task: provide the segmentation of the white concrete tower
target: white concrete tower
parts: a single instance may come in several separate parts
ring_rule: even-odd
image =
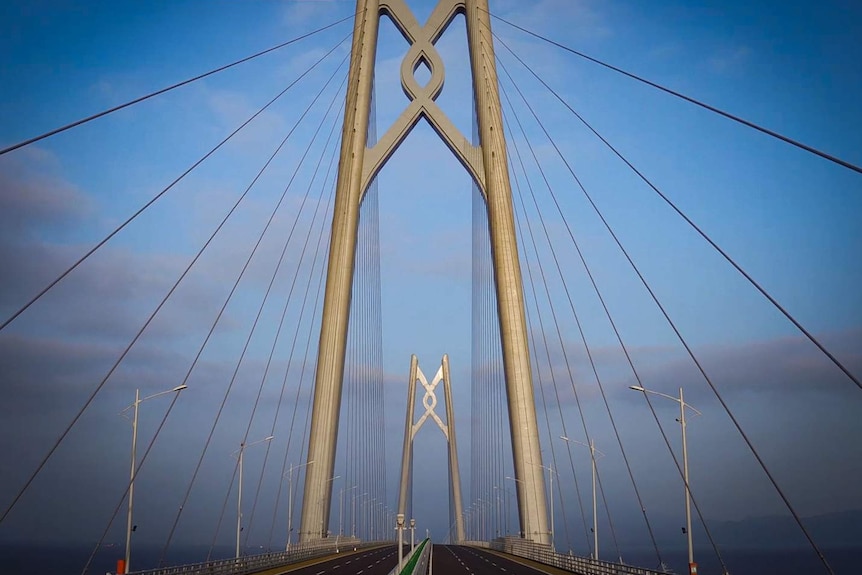
[[[507,394],[521,533],[539,543],[550,543],[542,465],[531,373],[523,293],[494,52],[487,0],[440,0],[424,26],[417,21],[404,0],[357,0],[331,239],[308,454],[314,465],[307,466],[300,535],[301,542],[319,538],[327,533],[336,448],[360,203],[372,179],[419,120],[425,118],[472,176],[484,196],[487,208]],[[474,147],[434,102],[443,89],[444,67],[434,44],[459,12],[465,15],[474,90],[474,103],[479,132],[479,145]],[[401,66],[401,83],[408,100],[403,112],[372,148],[367,139],[379,22],[380,15],[388,15],[410,46]],[[431,70],[431,78],[423,88],[413,75],[422,62]]]

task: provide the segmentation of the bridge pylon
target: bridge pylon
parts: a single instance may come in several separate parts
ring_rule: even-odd
[[[370,182],[420,119],[426,120],[470,173],[486,201],[500,330],[521,531],[524,537],[550,544],[540,446],[529,355],[524,300],[493,43],[488,0],[440,0],[424,26],[417,21],[404,0],[357,0],[341,145],[313,403],[308,459],[316,463],[307,466],[300,531],[301,542],[321,538],[328,532],[334,466],[348,330],[360,205]],[[465,17],[473,82],[474,102],[479,140],[477,147],[459,131],[435,102],[443,88],[444,66],[434,44],[459,13]],[[380,15],[387,15],[410,45],[401,67],[401,85],[409,100],[400,116],[375,144],[369,148],[368,131]],[[422,87],[413,74],[424,62],[432,78]]]
[[[452,516],[449,522],[455,528],[454,543],[459,543],[465,539],[461,484],[456,440],[454,411],[452,397],[448,355],[444,355],[439,368],[430,384],[419,366],[417,357],[412,354],[411,359],[408,392],[398,506],[398,513],[407,516],[409,499],[412,499],[413,443],[415,436],[429,418],[435,422],[445,437],[448,445],[449,491]],[[437,406],[436,386],[442,382],[446,412],[446,424],[433,409]],[[425,410],[419,420],[414,423],[417,386],[421,384],[425,392],[422,401]]]

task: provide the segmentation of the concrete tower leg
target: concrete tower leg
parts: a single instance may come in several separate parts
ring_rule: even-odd
[[[448,436],[448,454],[450,477],[450,491],[453,503],[455,518],[455,534],[456,542],[462,542],[465,538],[463,516],[463,510],[460,473],[456,440],[454,408],[452,397],[448,355],[444,355],[442,360],[444,391],[444,397],[446,405],[446,412]]]
[[[529,354],[522,281],[515,230],[513,207],[493,45],[487,0],[466,0],[466,21],[474,87],[479,134],[484,163],[486,198],[507,394],[521,530],[526,537],[540,543],[549,544],[545,491]]]
[[[307,465],[300,530],[300,542],[322,538],[327,534],[336,447],[344,368],[360,204],[363,192],[362,171],[366,149],[379,19],[378,0],[357,0],[357,15],[355,20],[341,146],[320,337],[307,461],[315,464]]]

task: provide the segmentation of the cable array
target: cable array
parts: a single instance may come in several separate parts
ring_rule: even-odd
[[[37,142],[121,110],[205,78],[234,67],[316,35],[322,32],[354,18],[355,14],[351,14],[339,20],[296,37],[284,42],[208,71],[131,100],[124,103],[53,129],[47,132],[1,149],[0,156],[10,152]]]
[[[788,144],[809,153],[820,157],[852,171],[862,174],[862,167],[856,165],[799,141],[793,139],[778,132],[767,128],[697,99],[625,70],[588,55],[514,23],[495,14],[489,13],[494,18],[533,37],[577,56],[583,59],[613,71],[713,113]]]
[[[591,351],[558,258],[549,234],[547,226],[517,146],[517,140],[513,138],[516,154],[546,241],[576,325],[599,390],[638,502],[643,512],[645,522],[659,565],[664,564],[651,526],[614,417]],[[522,212],[526,221],[556,332],[558,341],[565,363],[568,376],[578,408],[588,445],[592,439],[587,427],[574,379],[567,349],[565,345],[544,271],[526,211],[519,185],[518,195],[522,203]],[[553,194],[552,187],[519,118],[504,87],[503,92],[523,139],[527,145],[534,163],[538,169],[546,188]],[[540,120],[502,63],[501,68],[537,122]],[[615,543],[616,536],[607,502],[603,501]],[[562,410],[560,416],[564,436],[569,438],[563,419]],[[552,362],[546,341],[545,346],[549,367]],[[604,499],[604,493],[599,474],[599,485]],[[618,544],[616,544],[618,557],[622,560]],[[567,449],[571,457],[571,447],[567,441]],[[544,327],[539,325],[544,338]],[[556,400],[560,406],[559,393]],[[554,385],[556,393],[556,381]],[[539,318],[541,325],[541,314]],[[551,374],[553,379],[553,368]]]
[[[677,337],[680,343],[699,371],[754,457],[801,530],[820,559],[827,572],[832,572],[831,568],[820,550],[801,521],[797,513],[768,468],[731,411],[716,387],[705,371],[692,349],[675,324],[634,262],[631,258],[606,220],[573,171],[569,163],[560,152],[557,146],[550,137],[542,126],[544,132],[565,164],[581,190],[587,197],[592,207],[638,277],[641,282]],[[579,120],[616,155],[646,183],[690,225],[738,271],[797,327],[831,360],[847,375],[856,383],[856,379],[829,352],[806,331],[768,294],[699,228],[686,216],[657,188],[615,148],[603,137],[555,91],[543,80],[515,53],[502,41],[497,38],[510,54],[515,58]],[[719,562],[724,566],[723,560],[705,522],[704,527],[718,557]],[[609,417],[614,421],[603,390],[602,395],[606,405]],[[695,506],[699,514],[699,508],[695,500]],[[531,112],[535,117],[535,113],[530,106]],[[571,231],[566,223],[567,229],[571,235]],[[621,440],[619,444],[624,453]],[[561,213],[561,216],[565,222],[565,216]],[[579,249],[579,256],[583,257]],[[593,281],[593,286],[598,289]],[[626,351],[627,359],[630,360]],[[601,390],[600,379],[599,384]]]
[[[753,287],[778,311],[848,378],[862,391],[862,381],[853,373],[807,329],[734,259],[658,188],[639,170],[599,133],[565,100],[502,40],[494,34],[495,39],[501,43],[514,58],[523,66],[592,133],[606,146],[633,172],[648,186],[681,218],[718,253]],[[831,157],[785,138],[781,136],[780,138],[800,146],[807,150],[837,162],[861,173],[862,169]],[[715,111],[729,117],[730,115],[708,107],[711,111]],[[754,125],[744,121],[748,125]]]
[[[344,393],[341,412],[346,424],[341,426],[339,437],[340,455],[343,478],[341,488],[333,491],[330,519],[330,525],[338,525],[338,532],[368,540],[390,539],[387,516],[391,511],[388,501],[385,450],[385,406],[383,388],[383,353],[381,299],[379,201],[377,178],[373,178],[361,202],[357,235],[344,380]],[[369,147],[376,143],[376,100],[372,94],[367,140]]]
[[[337,159],[338,98],[343,95],[345,78],[332,95],[290,177],[238,272],[184,375],[181,387],[187,387],[241,287],[246,287],[248,271],[266,237],[284,233],[278,216],[286,216],[285,201],[328,124],[329,129],[277,259],[270,262],[267,285],[227,382],[181,497],[161,551],[160,566],[165,562],[198,481],[213,442],[238,388],[253,395],[247,414],[231,413],[242,429],[236,438],[242,451],[257,428],[269,430],[260,465],[246,466],[254,487],[247,514],[237,509],[237,538],[243,529],[243,550],[266,537],[268,551],[291,545],[296,529],[294,501],[303,488],[308,440],[315,337],[319,338]],[[591,536],[582,490],[584,467],[574,461],[571,430],[575,426],[592,447],[597,419],[606,416],[627,475],[659,567],[665,566],[643,496],[602,377],[570,287],[572,270],[564,268],[536,191],[545,189],[636,382],[643,388],[642,378],[585,255],[516,108],[501,82],[500,88],[508,107],[504,115],[514,155],[507,151],[519,252],[526,272],[525,303],[532,366],[550,459],[544,458],[546,477],[556,483],[547,492],[552,517],[560,509],[566,548],[582,547],[569,526],[576,521],[563,479],[573,483],[587,553],[599,555]],[[390,539],[391,512],[387,490],[381,287],[379,197],[376,177],[362,199],[356,245],[343,390],[337,473],[333,476],[328,527],[321,525],[321,535],[356,536],[367,541]],[[470,504],[464,509],[468,540],[490,540],[519,530],[509,521],[513,474],[505,381],[487,204],[475,183],[472,196],[471,468]],[[688,341],[503,62],[486,62],[486,66],[500,68],[645,290],[826,569],[832,568]],[[246,207],[249,194],[342,71],[345,56],[188,263],[0,516],[1,524],[13,510],[208,248],[241,207]],[[699,226],[503,41],[493,36],[560,103],[861,390],[861,381]],[[343,46],[347,36],[321,56],[269,101],[0,324],[2,331]],[[858,166],[571,48],[494,15],[512,27],[584,59],[861,174]],[[308,38],[352,18],[355,14],[278,45],[5,148],[2,155],[189,84]],[[570,312],[605,411],[589,412],[581,370],[561,321]],[[240,376],[250,364],[254,337],[260,338],[268,304],[283,304],[259,379]],[[224,493],[207,558],[214,557],[241,471],[238,459]],[[86,574],[110,533],[134,482],[127,482],[82,572]],[[135,476],[144,468],[180,397],[174,394],[140,460],[132,463]],[[598,468],[595,480],[618,562],[624,562],[612,512]],[[686,477],[648,394],[643,396],[682,481]],[[694,492],[691,500],[719,563],[728,571]],[[548,526],[524,526],[524,538],[548,531],[553,545],[559,541],[553,519]],[[373,96],[366,144],[377,142],[376,103]],[[579,422],[564,411],[565,379],[569,382]],[[568,464],[558,461],[556,428],[562,430]],[[559,281],[569,306],[557,306],[551,283]],[[294,266],[286,295],[278,292],[288,265]],[[282,349],[289,335],[291,342],[281,378]],[[270,419],[264,421],[269,396],[277,397]],[[280,469],[270,458],[282,456]],[[474,111],[473,142],[478,138]],[[412,501],[412,465],[408,501]],[[275,491],[274,504],[268,500],[268,492]],[[449,520],[454,528],[452,499]]]
[[[468,514],[465,525],[469,539],[486,540],[511,534],[515,524],[509,522],[511,493],[506,477],[514,475],[510,449],[506,450],[509,422],[498,315],[486,200],[474,182],[472,189],[472,288],[471,419],[471,478],[470,503],[465,510]],[[475,113],[473,119],[473,143],[479,139]]]

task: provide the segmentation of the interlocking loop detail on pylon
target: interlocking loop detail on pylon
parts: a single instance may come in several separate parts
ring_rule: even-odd
[[[448,440],[449,435],[448,428],[434,410],[437,404],[437,398],[435,392],[436,387],[443,379],[443,370],[441,366],[431,383],[429,384],[421,369],[417,368],[417,379],[422,385],[425,391],[422,401],[425,411],[417,423],[412,426],[412,435],[414,436],[428,418],[432,418],[444,434]]]

